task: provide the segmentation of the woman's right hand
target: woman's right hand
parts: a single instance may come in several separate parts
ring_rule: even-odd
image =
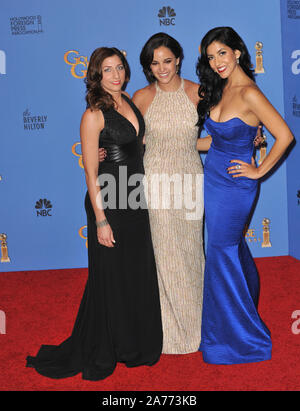
[[[100,148],[98,152],[98,156],[99,160],[100,163],[104,161],[106,157],[107,153],[105,149],[104,148]]]
[[[253,142],[254,146],[257,148],[259,148],[265,141],[265,139],[263,135],[262,128],[262,127],[261,123],[258,127],[256,136]]]
[[[114,247],[115,240],[114,239],[113,232],[109,224],[106,225],[102,227],[97,227],[97,234],[98,242],[102,245],[106,246],[107,247]]]

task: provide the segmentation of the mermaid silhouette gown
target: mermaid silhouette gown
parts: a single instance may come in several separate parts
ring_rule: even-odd
[[[257,192],[257,181],[245,177],[233,178],[231,174],[227,174],[227,168],[233,165],[230,160],[240,159],[250,164],[253,153],[253,140],[258,129],[248,125],[237,117],[225,122],[215,122],[209,116],[204,125],[206,130],[212,137],[212,143],[207,155],[204,168],[204,199],[208,241],[204,279],[202,330],[202,339],[199,349],[202,353],[204,362],[215,364],[234,364],[263,361],[271,358],[272,345],[269,331],[261,319],[257,310],[259,291],[259,283],[257,271],[244,237],[244,229],[249,217]]]
[[[159,360],[162,348],[162,327],[158,283],[147,208],[143,190],[139,188],[139,182],[129,184],[131,177],[139,176],[141,182],[144,174],[143,161],[143,147],[142,140],[145,128],[143,118],[137,108],[126,96],[122,95],[134,111],[139,123],[138,136],[132,123],[113,109],[104,112],[105,126],[100,135],[99,144],[107,149],[107,158],[99,167],[99,178],[110,176],[116,185],[111,198],[112,202],[105,211],[106,217],[112,228],[116,242],[114,248],[108,248],[98,243],[94,212],[88,193],[85,198],[88,232],[88,258],[89,274],[85,289],[71,336],[58,346],[42,345],[36,357],[27,357],[27,367],[34,367],[38,373],[51,378],[66,378],[82,372],[82,378],[88,380],[101,380],[112,374],[118,362],[124,362],[128,368],[143,365],[153,365]],[[103,180],[101,184],[101,193],[104,201],[109,202],[109,198],[104,194],[105,186],[108,194],[108,185]],[[136,200],[136,206],[125,205],[131,194]]]

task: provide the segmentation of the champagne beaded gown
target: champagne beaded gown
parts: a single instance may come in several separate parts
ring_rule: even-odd
[[[196,149],[198,130],[196,126],[198,118],[196,108],[186,94],[184,88],[184,79],[176,92],[166,92],[160,89],[156,82],[156,94],[144,117],[146,128],[145,138],[146,148],[144,159],[145,174],[148,187],[148,205],[151,230],[158,276],[163,328],[163,353],[170,354],[182,354],[198,351],[201,335],[202,298],[204,265],[203,240],[203,169],[200,156]]]

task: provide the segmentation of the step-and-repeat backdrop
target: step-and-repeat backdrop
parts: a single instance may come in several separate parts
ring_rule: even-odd
[[[292,0],[282,0],[281,5],[283,60],[285,118],[298,141],[289,154],[287,164],[288,213],[289,252],[289,253],[300,260],[300,148],[299,144],[300,130],[300,1]]]
[[[197,81],[195,70],[200,40],[209,29],[220,25],[232,26],[247,43],[256,72],[258,85],[281,114],[291,123],[294,133],[299,135],[300,69],[299,0],[253,0],[249,2],[212,0],[208,1],[190,0],[143,0],[113,1],[90,0],[84,4],[78,0],[52,1],[29,0],[13,0],[0,3],[0,116],[1,132],[0,155],[0,231],[1,253],[0,271],[9,271],[87,267],[86,218],[84,209],[85,181],[82,163],[79,130],[80,119],[85,107],[85,78],[90,54],[98,46],[115,46],[125,51],[133,74],[127,90],[130,94],[147,84],[139,62],[139,54],[146,40],[154,33],[164,31],[176,38],[184,48],[182,72],[184,78]],[[288,255],[290,251],[299,258],[299,217],[300,211],[299,152],[296,147],[287,160],[270,177],[261,183],[259,200],[245,236],[254,257]],[[268,144],[257,152],[257,162],[261,161],[273,145],[274,138],[265,131]]]

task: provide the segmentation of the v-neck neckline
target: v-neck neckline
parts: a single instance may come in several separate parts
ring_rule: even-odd
[[[128,122],[131,126],[135,132],[136,137],[138,137],[140,132],[140,124],[139,119],[132,105],[131,104],[130,100],[123,94],[121,94],[122,98],[127,102],[134,114],[137,120],[138,125],[139,127],[138,132],[132,122],[126,117],[115,109],[114,109],[116,113]]]

